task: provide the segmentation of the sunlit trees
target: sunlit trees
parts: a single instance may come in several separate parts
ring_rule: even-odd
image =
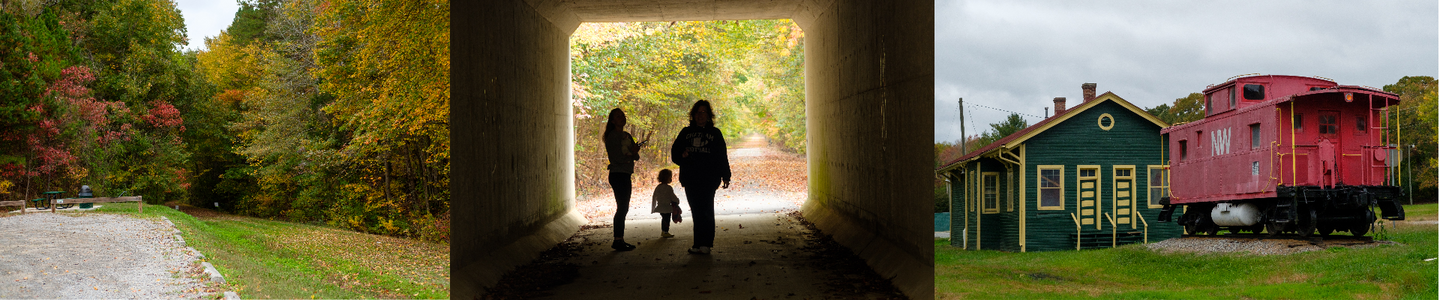
[[[803,33],[789,20],[752,20],[740,21],[621,23],[583,23],[571,37],[572,92],[574,96],[577,185],[583,190],[603,187],[605,162],[599,137],[609,109],[620,108],[627,112],[632,134],[653,133],[654,142],[665,144],[688,123],[688,110],[695,101],[705,99],[714,103],[718,124],[732,141],[754,132],[764,134],[782,146],[800,153],[805,151],[805,128],[803,66]],[[651,147],[642,151],[638,169],[661,167],[669,163],[664,147]]]

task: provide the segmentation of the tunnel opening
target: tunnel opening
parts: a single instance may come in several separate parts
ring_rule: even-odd
[[[804,50],[807,198],[798,213],[901,290],[906,296],[921,299],[933,297],[933,258],[928,181],[933,178],[931,150],[933,104],[933,1],[804,0],[748,1],[636,0],[503,0],[453,3],[452,14],[465,17],[452,19],[452,203],[452,297],[471,298],[494,286],[502,273],[533,260],[589,224],[576,207],[577,196],[576,135],[568,41],[581,22],[604,22],[765,19],[791,19],[804,29],[806,46]],[[709,262],[682,254],[684,267],[734,260],[723,256]],[[602,264],[613,257],[603,254],[581,263]],[[643,182],[651,176],[636,175],[635,183]],[[750,245],[771,245],[757,238]]]
[[[575,208],[593,225],[611,224],[617,204],[607,178],[609,161],[601,137],[612,108],[623,109],[629,122],[623,130],[649,142],[634,165],[628,220],[657,220],[661,216],[650,211],[660,169],[672,171],[670,184],[684,207],[686,200],[685,187],[678,182],[679,168],[671,161],[670,148],[680,129],[687,125],[690,106],[701,99],[711,102],[717,114],[716,127],[724,131],[733,175],[732,186],[716,193],[716,215],[771,213],[786,213],[799,210],[807,197],[807,182],[804,61],[804,32],[789,19],[756,20],[581,23],[570,37],[570,48],[576,199]]]

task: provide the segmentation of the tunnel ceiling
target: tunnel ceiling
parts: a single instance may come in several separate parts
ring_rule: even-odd
[[[756,19],[778,19],[791,18],[805,0],[530,0],[529,3],[539,11],[543,12],[553,19],[566,19],[578,22],[615,22],[660,21],[723,20]]]

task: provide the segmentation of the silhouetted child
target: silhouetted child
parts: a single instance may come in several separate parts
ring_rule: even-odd
[[[652,213],[660,213],[662,218],[661,224],[662,234],[663,238],[675,237],[668,232],[671,215],[675,213],[675,223],[680,222],[680,212],[678,206],[679,200],[669,183],[671,182],[672,172],[667,169],[663,169],[659,172],[657,180],[661,183],[655,188],[652,200]]]

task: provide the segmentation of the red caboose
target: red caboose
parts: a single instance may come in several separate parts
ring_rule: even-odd
[[[1365,234],[1375,219],[1372,207],[1379,207],[1385,219],[1404,219],[1403,210],[1397,201],[1400,191],[1392,179],[1392,147],[1385,132],[1387,122],[1394,122],[1387,108],[1399,102],[1397,95],[1367,87],[1338,85],[1331,80],[1297,76],[1264,75],[1239,77],[1204,89],[1205,119],[1163,129],[1171,162],[1171,197],[1162,201],[1161,221],[1168,221],[1176,207],[1185,207],[1185,213],[1177,221],[1190,234],[1201,232],[1215,234],[1220,230],[1278,233],[1294,232],[1306,237],[1317,230],[1323,235],[1338,231],[1349,231],[1358,236]]]

